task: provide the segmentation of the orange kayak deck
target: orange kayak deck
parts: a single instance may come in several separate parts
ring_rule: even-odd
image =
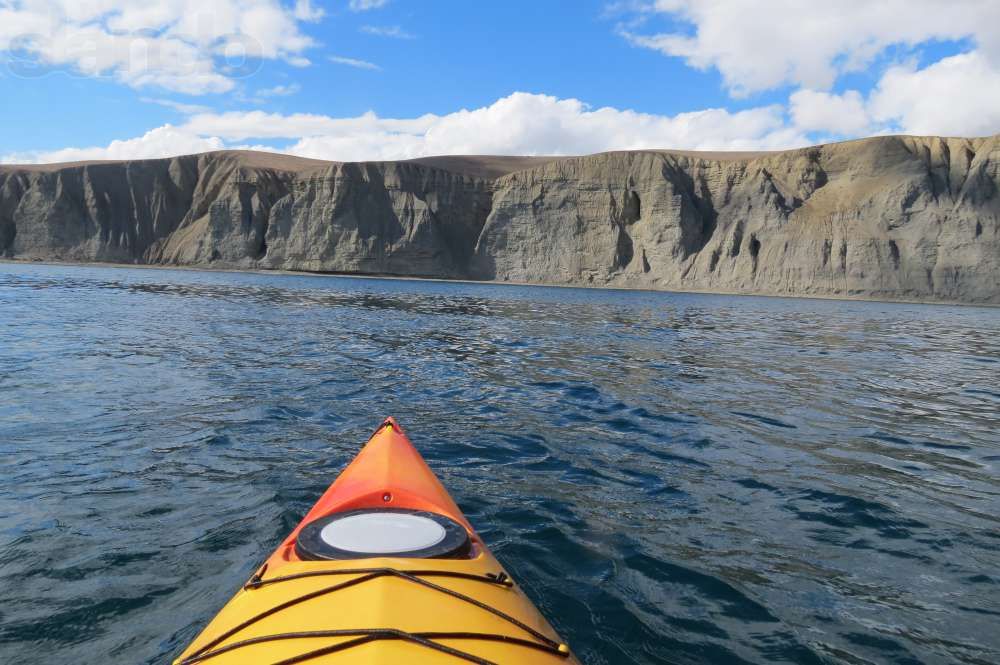
[[[466,527],[475,542],[475,533],[468,521],[395,420],[391,417],[386,419],[355,458],[343,471],[267,561],[268,570],[274,572],[284,563],[301,560],[295,552],[295,543],[299,533],[306,524],[330,514],[358,509],[399,508],[425,511],[444,515]]]
[[[386,419],[359,453],[276,550],[174,663],[179,665],[231,665],[257,663],[288,665],[294,663],[416,665],[459,662],[544,664],[578,663],[558,635],[495,559],[395,420]],[[468,555],[457,558],[410,558],[386,556],[343,560],[302,560],[295,549],[300,531],[314,521],[344,512],[389,508],[439,514],[465,527],[472,545]]]

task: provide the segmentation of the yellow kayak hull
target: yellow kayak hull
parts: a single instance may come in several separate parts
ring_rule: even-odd
[[[471,553],[463,558],[370,557],[340,560],[300,561],[286,541],[175,661],[175,665],[234,665],[261,664],[417,665],[461,662],[538,664],[577,663],[566,646],[538,610],[512,580],[470,527]],[[322,506],[341,506],[345,487],[348,494],[372,494],[371,487],[363,486],[366,477],[377,476],[374,495],[384,502],[396,489],[405,497],[417,478],[430,473],[395,422],[388,420],[293,534],[313,519],[330,514]],[[423,508],[430,501],[447,507],[440,512],[467,526],[468,522],[447,496],[419,496],[412,499]],[[439,483],[427,485],[431,494],[445,492]],[[362,469],[365,475],[344,480],[352,469]],[[372,464],[384,465],[385,473],[373,473]],[[401,474],[397,484],[393,485],[393,474]]]

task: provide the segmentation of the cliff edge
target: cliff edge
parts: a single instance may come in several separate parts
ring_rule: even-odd
[[[974,139],[890,136],[777,152],[751,153],[703,153],[672,151],[628,151],[577,157],[453,156],[393,162],[337,163],[264,153],[230,151],[156,160],[0,167],[0,256],[14,259],[106,262],[294,270],[747,293],[1000,303],[1000,136]]]

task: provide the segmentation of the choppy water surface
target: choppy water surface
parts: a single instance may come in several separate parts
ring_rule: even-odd
[[[292,527],[386,414],[396,415],[486,540],[586,663],[1000,663],[1000,310],[273,275],[0,264],[0,662],[164,663],[178,653]]]

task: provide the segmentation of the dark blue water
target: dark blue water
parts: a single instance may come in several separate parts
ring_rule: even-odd
[[[586,663],[1000,663],[1000,310],[990,309],[334,278],[5,264],[0,276],[0,663],[164,663],[177,654],[286,534],[386,414],[396,415],[494,551]]]

